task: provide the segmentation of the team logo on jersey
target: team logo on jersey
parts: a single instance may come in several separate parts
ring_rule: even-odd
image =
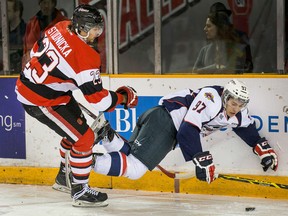
[[[81,118],[78,118],[77,121],[78,124],[81,125],[83,124],[83,122]]]
[[[212,101],[214,104],[214,97],[212,93],[210,93],[206,92],[204,95],[207,99]]]

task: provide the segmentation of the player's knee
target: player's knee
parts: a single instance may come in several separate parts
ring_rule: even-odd
[[[132,155],[130,154],[127,158],[127,170],[125,174],[123,175],[126,177],[133,180],[136,180],[140,178],[146,173],[148,169],[145,165]]]
[[[92,149],[95,137],[94,132],[90,129],[92,128],[88,128],[88,129],[78,141],[76,142],[75,143],[73,147],[76,151],[81,152],[85,152],[92,151]]]

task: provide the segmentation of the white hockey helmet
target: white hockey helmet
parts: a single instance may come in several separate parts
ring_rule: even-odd
[[[249,101],[249,93],[245,84],[242,82],[235,79],[231,80],[224,86],[223,94],[222,95],[222,99],[224,107],[225,107],[227,102],[231,97],[235,99],[236,99],[242,103],[244,107],[247,106],[247,105]]]

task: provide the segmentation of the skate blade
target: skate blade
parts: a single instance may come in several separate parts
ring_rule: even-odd
[[[107,201],[97,202],[89,202],[81,200],[73,200],[72,202],[72,206],[77,207],[104,207],[108,206],[109,203]]]
[[[54,185],[52,187],[53,189],[58,191],[71,194],[71,189],[62,185],[60,185],[56,183],[54,183]]]

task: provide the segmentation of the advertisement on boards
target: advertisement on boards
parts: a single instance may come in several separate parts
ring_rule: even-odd
[[[14,90],[16,81],[16,78],[5,78],[0,80],[0,140],[0,158],[25,159],[26,157],[25,134],[25,115],[24,110],[21,105],[16,98],[16,94]]]
[[[119,134],[127,139],[130,137],[136,124],[138,117],[143,113],[150,108],[155,106],[158,105],[158,102],[161,97],[159,96],[140,96],[138,102],[137,108],[127,109],[129,110],[124,110],[122,105],[117,107],[114,112],[109,113],[105,113],[105,117],[109,121],[111,125]]]

